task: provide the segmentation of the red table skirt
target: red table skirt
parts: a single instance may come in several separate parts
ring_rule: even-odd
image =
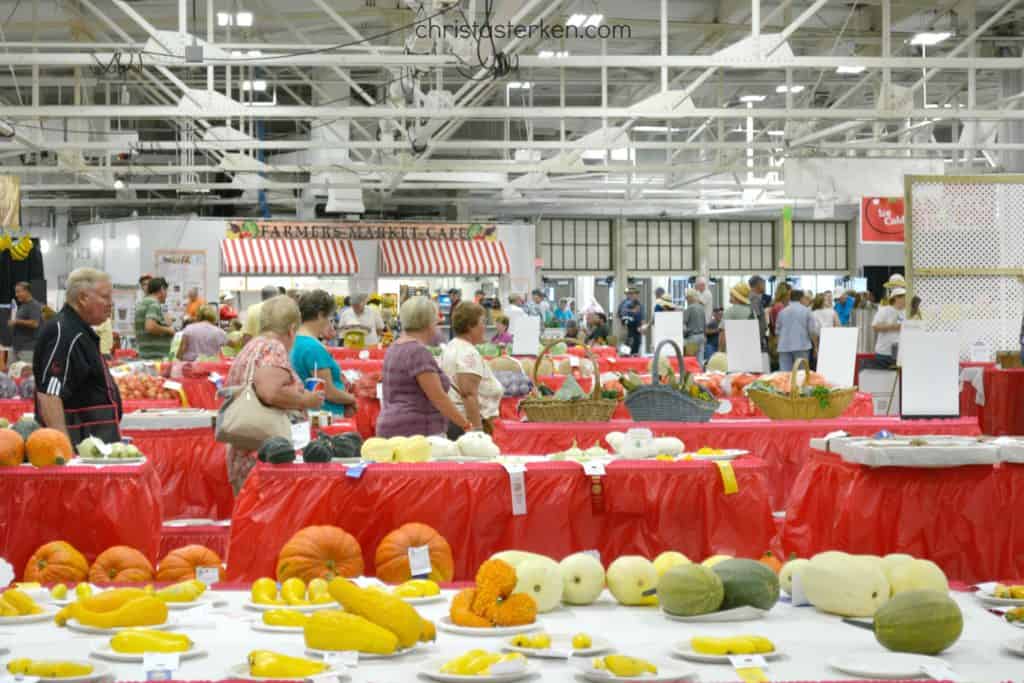
[[[1024,369],[1002,369],[992,366],[985,369],[984,375],[985,405],[978,407],[979,419],[983,433],[994,436],[1011,435],[1024,435]]]
[[[37,468],[29,466],[0,468],[0,557],[7,558],[20,578],[29,557],[40,545],[56,540],[65,540],[82,552],[90,562],[102,551],[114,545],[127,545],[138,549],[154,564],[158,559],[162,515],[160,485],[156,471],[150,461],[138,466],[114,466],[99,468],[88,466]]]
[[[541,553],[558,559],[580,550],[597,549],[607,561],[626,553],[652,557],[667,549],[678,550],[692,557],[704,557],[719,552],[750,557],[759,557],[775,533],[766,490],[765,463],[753,457],[734,462],[739,492],[725,496],[719,470],[711,463],[618,462],[609,464],[600,495],[592,495],[593,482],[577,463],[531,463],[525,475],[527,515],[512,516],[509,476],[499,464],[398,464],[369,466],[359,480],[345,476],[341,465],[257,465],[245,484],[234,511],[230,548],[229,580],[251,581],[263,576],[273,576],[278,551],[294,533],[309,525],[336,524],[354,535],[361,544],[367,574],[373,574],[375,548],[383,536],[408,521],[428,524],[444,535],[454,550],[455,580],[470,580],[481,562],[500,549],[518,549]]]
[[[328,435],[338,435],[349,432],[357,431],[357,425],[355,419],[334,417],[331,424],[326,426],[320,427],[319,431]]]
[[[897,551],[936,561],[951,579],[970,583],[1024,575],[1024,526],[1015,522],[1024,506],[1024,465],[976,466],[939,469],[907,468],[871,468],[843,462],[837,455],[815,452],[794,483],[782,536],[783,550],[805,557],[833,548],[851,553],[883,555]]]
[[[217,386],[207,378],[188,377],[178,380],[181,384],[189,407],[211,410],[218,410],[222,401],[217,395]]]
[[[695,450],[703,446],[744,449],[765,460],[768,464],[767,475],[772,509],[784,509],[792,484],[811,455],[809,439],[842,429],[855,436],[870,435],[884,429],[896,434],[955,434],[976,435],[980,433],[976,420],[968,418],[952,420],[915,420],[903,421],[897,418],[843,418],[832,420],[796,421],[776,421],[764,419],[716,420],[710,423],[642,423],[620,420],[598,423],[524,423],[500,419],[495,423],[494,438],[503,453],[540,455],[562,451],[570,447],[574,439],[584,449],[596,443],[608,448],[602,437],[612,431],[625,432],[634,427],[648,427],[658,436],[674,436],[683,440],[687,448]]]
[[[0,404],[0,418],[4,418],[13,423],[24,414],[34,412],[34,405],[32,400],[10,399],[1,399]],[[145,409],[162,409],[179,407],[181,402],[168,399],[155,399],[151,400],[127,400],[123,402],[124,413]]]
[[[359,360],[364,350],[368,354],[366,359],[377,360],[382,360],[386,352],[386,349],[379,348],[357,349],[353,349],[341,347],[327,347],[332,356],[338,361],[347,360]]]
[[[129,430],[125,433],[134,439],[134,443],[155,467],[162,491],[163,519],[188,518],[230,519],[234,501],[232,489],[228,481],[225,459],[225,445],[215,441],[213,428],[207,427],[184,429]]]
[[[229,542],[230,526],[212,525],[204,525],[185,527],[171,527],[166,525],[162,527],[159,554],[161,558],[166,556],[169,552],[182,547],[195,544],[203,545],[216,553],[226,562]]]

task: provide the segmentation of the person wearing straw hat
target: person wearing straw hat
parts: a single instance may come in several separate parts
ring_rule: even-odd
[[[755,318],[750,303],[750,288],[748,283],[741,281],[731,288],[729,294],[729,306],[725,311],[723,315],[723,321],[734,320],[751,320]],[[719,348],[724,351],[726,349],[727,341],[725,334],[725,327],[723,324],[719,338]]]
[[[688,349],[695,349],[695,354],[699,364],[703,367],[706,341],[706,318],[700,294],[695,288],[688,288],[685,293],[687,304],[684,314],[684,346]]]
[[[874,317],[872,327],[876,334],[875,349],[875,357],[870,367],[881,369],[889,369],[895,365],[898,354],[899,335],[905,318],[906,296],[906,289],[902,287],[894,287],[889,290],[887,298],[889,303],[880,307]]]

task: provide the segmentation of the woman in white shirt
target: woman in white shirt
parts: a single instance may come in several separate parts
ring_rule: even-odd
[[[905,319],[906,295],[906,290],[902,288],[894,288],[889,292],[889,306],[881,306],[876,314],[872,323],[872,327],[876,334],[874,368],[888,369],[895,365],[897,359],[900,330]]]
[[[483,343],[485,334],[486,312],[482,306],[472,302],[461,302],[452,313],[452,326],[455,336],[446,346],[441,359],[441,367],[452,383],[449,396],[460,412],[464,414],[474,430],[483,430],[490,433],[490,423],[499,413],[500,402],[504,393],[504,389],[478,351],[475,345]],[[447,436],[454,441],[465,431],[460,427],[450,423]]]
[[[836,327],[840,326],[838,315],[833,307],[833,296],[831,292],[826,292],[816,296],[813,302],[812,311],[820,336],[820,330],[826,328]]]
[[[379,336],[384,330],[384,324],[379,312],[375,309],[367,306],[368,295],[364,294],[355,294],[350,297],[350,306],[340,313],[339,326],[342,335],[351,328],[365,331],[365,346],[375,346],[379,341]]]

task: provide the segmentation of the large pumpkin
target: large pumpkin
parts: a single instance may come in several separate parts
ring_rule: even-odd
[[[36,582],[45,584],[54,583],[66,583],[75,584],[83,581],[89,576],[89,566],[87,560],[81,553],[68,543],[63,541],[54,541],[39,547],[27,562],[24,572],[23,579],[27,582]]]
[[[200,567],[218,567],[218,577],[223,580],[224,569],[221,558],[212,550],[202,545],[194,544],[175,549],[158,562],[156,580],[162,582],[175,582],[196,579],[196,569]]]
[[[95,584],[124,583],[142,583],[154,580],[154,571],[150,562],[142,553],[135,549],[127,546],[114,546],[102,552],[96,559],[89,573],[89,581]]]
[[[26,442],[26,448],[29,462],[36,467],[42,467],[65,464],[72,459],[72,444],[64,433],[54,429],[43,428],[35,431],[29,436]]]
[[[24,441],[20,434],[10,429],[0,429],[0,466],[17,466],[24,462],[25,445]]]
[[[314,578],[331,579],[338,576],[353,577],[360,576],[364,570],[362,551],[358,542],[354,537],[340,528],[333,526],[310,526],[301,530],[291,537],[281,550],[278,557],[276,574],[279,582],[297,576],[307,583]]]
[[[376,577],[385,582],[397,584],[409,580],[411,576],[408,552],[410,548],[428,546],[432,570],[428,578],[436,582],[447,582],[452,580],[454,573],[452,550],[446,539],[430,526],[419,523],[407,523],[385,536],[377,547],[375,555]]]

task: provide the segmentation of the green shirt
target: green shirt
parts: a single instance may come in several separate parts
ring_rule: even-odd
[[[147,320],[153,320],[161,325],[166,325],[161,305],[155,298],[147,296],[138,303],[135,310],[134,326],[138,351],[140,359],[149,360],[165,360],[169,354],[172,336],[158,335],[149,334],[145,332],[145,325]]]

